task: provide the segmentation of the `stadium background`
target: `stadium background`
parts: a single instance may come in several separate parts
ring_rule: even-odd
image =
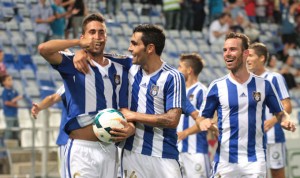
[[[57,149],[55,143],[58,131],[60,121],[62,104],[59,103],[50,108],[40,113],[37,120],[33,120],[30,115],[31,103],[41,101],[46,96],[55,92],[62,84],[62,80],[58,73],[51,68],[40,55],[35,53],[36,43],[36,37],[33,24],[31,18],[31,12],[32,6],[36,4],[39,0],[0,0],[0,47],[4,52],[4,64],[6,65],[8,73],[13,76],[14,83],[14,87],[19,93],[24,94],[25,98],[18,103],[20,107],[18,112],[20,127],[13,129],[19,131],[21,136],[20,143],[14,140],[8,140],[2,143],[1,151],[7,153],[8,157],[10,174],[2,175],[0,173],[0,178],[9,177],[58,177]],[[226,74],[227,70],[224,64],[222,54],[222,46],[218,45],[209,46],[207,42],[208,34],[208,28],[206,25],[202,31],[172,30],[166,30],[167,40],[162,59],[177,68],[180,53],[197,52],[205,59],[206,66],[200,75],[200,80],[208,86],[211,81]],[[128,54],[129,37],[131,36],[133,27],[140,23],[153,23],[163,27],[165,23],[165,19],[162,15],[162,6],[137,3],[132,4],[125,0],[122,1],[121,10],[113,19],[107,19],[108,36],[109,36],[106,46],[106,52],[111,52],[124,54]],[[288,150],[288,162],[287,173],[289,178],[300,178],[300,133],[299,129],[300,111],[300,88],[290,90],[293,107],[292,118],[298,125],[298,130],[294,133],[286,133]],[[264,42],[272,53],[277,51],[275,42],[278,42],[280,26],[274,23],[264,23],[260,24],[254,24],[256,29],[260,31],[259,41]],[[101,12],[105,14],[105,1],[87,0],[85,2],[88,8],[89,12]],[[295,57],[295,67],[300,68],[300,49],[294,49],[289,52]],[[6,127],[2,111],[2,104],[0,101],[0,132],[1,138]],[[300,77],[295,79],[300,85]],[[0,95],[4,89],[0,86]]]

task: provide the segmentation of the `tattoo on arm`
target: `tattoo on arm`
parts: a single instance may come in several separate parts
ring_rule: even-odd
[[[182,111],[180,108],[172,108],[174,109],[170,109],[167,113],[159,115],[157,115],[157,121],[156,123],[158,127],[172,128],[176,128],[178,124]]]

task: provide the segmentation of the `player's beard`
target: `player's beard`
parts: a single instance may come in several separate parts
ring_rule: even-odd
[[[100,46],[102,47],[98,50],[91,50],[88,52],[92,55],[91,56],[95,57],[100,55],[100,56],[104,54],[104,52],[105,44],[102,45],[104,46]]]

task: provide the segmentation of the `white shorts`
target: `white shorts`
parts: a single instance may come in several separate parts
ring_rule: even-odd
[[[65,158],[65,164],[66,178],[117,178],[117,167],[116,163],[117,155],[117,147],[113,144],[107,144],[102,142],[94,141],[90,141],[75,139],[69,139],[66,147]]]
[[[180,153],[179,156],[179,160],[181,167],[182,173],[184,178],[207,178],[209,175],[211,169],[210,166],[210,162],[208,154],[198,153],[192,153],[194,154],[188,153]]]
[[[172,159],[162,158],[144,155],[137,153],[132,152],[125,149],[123,149],[121,166],[122,174],[122,178],[182,178],[182,177],[178,160]]]
[[[66,177],[65,173],[64,164],[64,157],[66,145],[59,145],[58,148],[58,165],[60,176],[61,177]]]
[[[266,178],[266,170],[267,170],[266,166],[266,162],[249,162],[236,164],[230,163],[217,163],[213,162],[212,173],[211,178]]]
[[[272,144],[267,144],[267,164],[268,168],[273,169],[277,169],[284,168],[286,165],[286,147],[285,143],[276,143]]]

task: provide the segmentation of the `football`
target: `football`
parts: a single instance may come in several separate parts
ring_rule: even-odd
[[[110,134],[111,128],[115,127],[116,128],[124,128],[120,121],[122,120],[126,121],[126,120],[122,114],[122,113],[115,109],[111,108],[107,108],[98,112],[95,117],[93,123],[93,130],[97,138],[101,141],[108,143],[112,143],[111,137],[113,136]]]

